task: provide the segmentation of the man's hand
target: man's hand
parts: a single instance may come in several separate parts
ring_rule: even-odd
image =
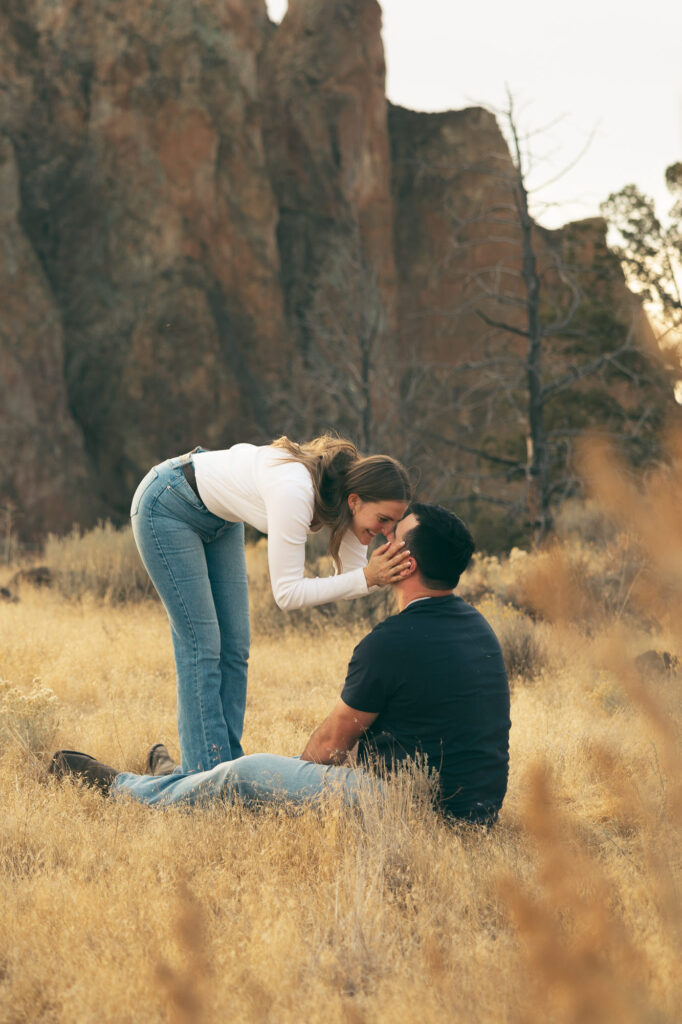
[[[339,698],[330,715],[312,734],[301,756],[302,760],[311,761],[322,764],[332,764],[337,765],[345,763],[348,753],[362,734],[377,718],[378,713],[363,712],[351,708]]]

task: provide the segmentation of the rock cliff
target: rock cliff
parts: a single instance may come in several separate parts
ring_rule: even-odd
[[[82,437],[71,416],[65,387],[63,337],[60,315],[38,260],[19,223],[19,177],[12,144],[6,136],[0,135],[0,445],[2,453],[0,512],[5,524],[25,536],[33,536],[46,530],[65,531],[76,521],[87,524],[94,522],[98,509],[94,496],[88,493],[94,483],[88,471]]]
[[[244,436],[266,436],[271,430],[265,398],[270,383],[284,376],[284,326],[275,233],[277,211],[265,164],[258,105],[257,60],[268,24],[263,0],[235,0],[221,4],[181,0],[155,0],[141,4],[95,3],[85,7],[74,0],[51,4],[33,0],[26,5],[12,2],[4,7],[3,64],[8,82],[2,127],[15,144],[22,185],[22,223],[49,282],[64,328],[66,381],[73,415],[83,432],[105,504],[122,515],[140,473],[153,462],[200,442],[214,447]]]
[[[268,22],[264,0],[91,0],[5,0],[0,11],[0,182],[2,329],[0,336],[0,428],[5,451],[23,453],[0,466],[0,495],[17,506],[27,538],[105,513],[122,522],[135,484],[151,463],[199,444],[218,448],[239,439],[262,440],[284,431],[303,437],[330,425],[352,433],[364,446],[387,448],[432,470],[447,498],[457,473],[469,480],[479,471],[457,460],[464,448],[489,445],[495,431],[511,451],[523,443],[516,380],[462,368],[521,354],[522,341],[491,326],[503,295],[508,319],[520,317],[519,234],[509,218],[511,158],[493,115],[479,108],[431,116],[386,105],[380,10],[376,0],[293,0],[279,28]],[[556,263],[573,259],[591,301],[583,305],[583,334],[594,347],[603,310],[622,327],[636,316],[598,224],[558,233],[535,232],[548,295],[559,312],[571,298]],[[638,408],[630,383],[603,379],[618,408]],[[573,356],[564,343],[553,355],[560,370]],[[507,394],[505,415],[493,399],[496,387]]]
[[[475,311],[484,299],[475,281],[476,274],[492,266],[518,265],[518,230],[511,215],[509,181],[514,165],[494,115],[480,107],[435,114],[420,113],[389,105],[389,123],[398,279],[398,310],[401,350],[405,356],[417,350],[429,359],[456,362],[479,351],[483,342],[481,322]]]
[[[468,517],[474,520],[485,502],[520,509],[527,444],[528,298],[523,276],[523,241],[517,201],[518,176],[495,116],[481,108],[424,115],[390,105],[389,116],[398,285],[398,352],[411,384],[410,430],[414,456],[439,500],[469,503]],[[607,247],[605,221],[595,217],[552,232],[532,224],[531,235],[541,296],[537,313],[543,329],[541,380],[548,393],[543,412],[551,451],[550,467],[555,494],[568,494],[577,484],[570,465],[574,442],[581,430],[597,429],[623,439],[633,457],[645,459],[655,452],[654,438],[667,411],[675,412],[669,380],[660,366],[652,332],[640,304],[626,287],[618,261]]]
[[[322,420],[349,427],[349,420],[361,418],[362,399],[353,383],[353,367],[362,361],[364,321],[369,314],[379,320],[377,347],[395,324],[396,292],[390,162],[380,8],[376,0],[341,0],[332,4],[314,0],[293,0],[279,29],[273,35],[261,58],[261,87],[264,137],[269,171],[280,214],[277,232],[282,271],[281,278],[289,329],[296,346],[296,371],[316,384],[299,429],[306,435]],[[301,387],[295,397],[300,410]]]

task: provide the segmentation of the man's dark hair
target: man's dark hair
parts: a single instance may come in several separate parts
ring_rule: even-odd
[[[405,545],[415,557],[420,574],[428,587],[437,590],[450,590],[457,586],[461,574],[467,566],[475,549],[475,542],[467,526],[457,515],[438,505],[412,503],[405,514],[415,514],[419,523],[404,535]]]

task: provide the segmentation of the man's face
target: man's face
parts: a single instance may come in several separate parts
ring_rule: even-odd
[[[411,514],[400,520],[397,524],[395,530],[395,540],[400,541],[405,539],[405,535],[418,525],[418,521],[417,517],[413,512]]]

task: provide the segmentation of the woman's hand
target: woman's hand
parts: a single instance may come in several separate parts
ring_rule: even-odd
[[[368,587],[383,586],[397,582],[409,573],[410,552],[405,547],[404,541],[392,541],[378,547],[373,551],[368,564],[364,569]]]

